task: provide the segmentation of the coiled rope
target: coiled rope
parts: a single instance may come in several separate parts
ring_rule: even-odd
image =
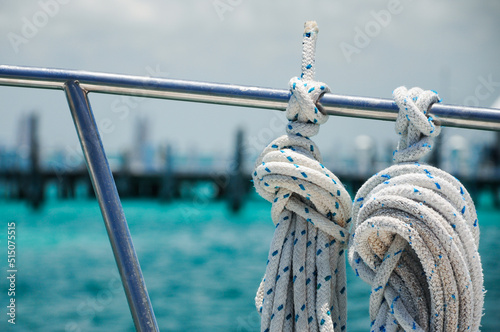
[[[371,331],[411,331],[478,331],[482,314],[484,297],[482,268],[478,251],[479,229],[475,208],[472,199],[461,183],[451,175],[437,168],[419,163],[418,159],[431,149],[431,137],[439,134],[440,127],[435,125],[432,118],[426,116],[431,105],[439,100],[437,93],[416,88],[409,90],[402,86],[394,91],[394,98],[400,110],[396,123],[396,131],[402,136],[393,159],[398,163],[376,174],[361,187],[354,200],[352,234],[349,245],[349,261],[356,274],[371,285],[370,307]]]
[[[338,178],[321,164],[321,157],[317,147],[309,138],[318,132],[320,124],[325,123],[328,117],[320,111],[321,106],[316,104],[321,95],[330,90],[325,84],[314,81],[315,48],[318,29],[315,22],[306,22],[303,38],[302,69],[301,77],[290,79],[291,96],[286,112],[289,122],[286,135],[279,137],[266,147],[258,159],[253,177],[255,188],[261,196],[272,203],[272,219],[276,226],[268,257],[266,272],[256,295],[256,306],[261,315],[261,331],[344,331],[346,326],[346,285],[344,249],[348,238],[346,227],[350,219],[351,198]]]

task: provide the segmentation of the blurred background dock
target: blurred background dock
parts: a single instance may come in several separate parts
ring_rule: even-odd
[[[238,211],[252,188],[251,173],[256,155],[241,128],[227,139],[232,141],[233,152],[226,155],[215,155],[193,150],[190,154],[177,152],[169,143],[159,146],[154,146],[148,142],[149,125],[148,118],[142,117],[136,121],[133,143],[129,150],[109,155],[110,163],[121,199],[138,198],[156,199],[163,202],[179,199],[190,199],[200,191],[212,200],[226,200],[231,211]],[[9,200],[24,200],[33,208],[39,208],[48,194],[61,199],[72,199],[80,197],[95,197],[82,154],[75,151],[56,151],[42,156],[43,144],[40,140],[38,113],[29,113],[20,119],[17,146],[0,148],[0,197]],[[446,128],[435,144],[435,148],[427,159],[428,163],[443,168],[461,180],[474,198],[481,192],[490,191],[496,207],[500,207],[500,133],[496,133],[496,139],[493,143],[473,146],[460,135],[447,136]],[[351,193],[355,193],[364,181],[379,170],[390,165],[393,147],[387,146],[387,150],[377,154],[374,139],[365,134],[356,137],[351,155],[337,156],[329,151],[323,151],[325,163],[343,182]]]

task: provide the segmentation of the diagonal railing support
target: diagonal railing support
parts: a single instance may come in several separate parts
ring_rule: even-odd
[[[89,102],[86,91],[82,89],[77,81],[71,80],[65,83],[64,88],[80,143],[84,154],[87,166],[96,196],[98,200],[112,248],[122,281],[135,326],[137,331],[159,331],[157,323],[149,297],[124,213],[114,180],[109,165]]]

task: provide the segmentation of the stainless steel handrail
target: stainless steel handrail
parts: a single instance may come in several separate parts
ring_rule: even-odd
[[[66,81],[71,80],[78,81],[81,87],[89,92],[93,92],[148,97],[249,107],[285,110],[290,94],[288,90],[202,82],[169,79],[68,70],[10,66],[0,66],[0,85],[22,86],[43,88],[62,89]],[[398,109],[395,103],[389,99],[371,98],[329,94],[325,94],[321,99],[321,103],[327,114],[343,116],[384,120],[394,120],[397,115]],[[500,110],[496,109],[438,104],[433,104],[430,113],[444,126],[491,130],[500,130]]]

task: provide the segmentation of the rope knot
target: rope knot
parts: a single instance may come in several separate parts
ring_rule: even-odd
[[[256,296],[256,306],[261,315],[261,331],[341,331],[346,329],[346,294],[344,250],[348,239],[347,225],[350,219],[351,198],[338,178],[321,164],[321,156],[315,144],[308,138],[318,133],[320,123],[327,122],[327,116],[321,112],[321,106],[316,104],[321,96],[330,90],[324,83],[314,81],[314,51],[318,30],[315,22],[306,22],[303,38],[302,75],[290,80],[291,95],[287,109],[287,117],[290,121],[287,127],[287,134],[276,139],[267,146],[257,160],[253,180],[257,192],[264,198],[272,203],[272,219],[276,226],[268,257],[265,275]]]
[[[419,88],[413,88],[408,90],[404,87],[400,87],[393,91],[394,99],[399,108],[398,116],[396,121],[395,130],[401,137],[397,148],[394,152],[394,161],[398,163],[403,162],[416,161],[432,149],[432,138],[440,134],[441,127],[435,124],[433,119],[428,112],[433,103],[440,102],[438,94],[434,91],[429,90],[425,91]]]
[[[257,162],[253,177],[254,184],[257,192],[264,198],[272,203],[272,217],[275,224],[279,223],[279,216],[285,209],[296,213],[315,226],[343,243],[347,241],[348,232],[345,227],[346,221],[349,217],[351,203],[349,195],[339,180],[334,174],[321,164],[321,157],[315,143],[307,138],[298,136],[284,135],[272,142],[263,152]]]
[[[291,135],[310,137],[316,135],[319,130],[319,125],[324,123],[328,120],[328,116],[324,114],[321,106],[318,102],[322,95],[331,91],[325,83],[308,80],[307,82],[299,77],[295,77],[290,80],[289,84],[291,95],[286,111],[287,119],[290,121],[287,127],[287,132]]]
[[[373,288],[370,297],[370,317],[374,327],[385,327],[389,330],[389,325],[401,326],[404,330],[431,331],[457,331],[478,330],[483,304],[483,280],[481,262],[478,251],[479,231],[476,213],[472,199],[462,184],[448,173],[428,165],[416,163],[405,163],[391,166],[370,178],[358,191],[353,206],[353,235],[349,243],[349,262],[357,274]]]
[[[349,243],[349,261],[358,276],[371,285],[370,306],[370,318],[373,330],[460,331],[479,331],[484,300],[482,267],[478,251],[479,233],[476,211],[472,199],[462,184],[450,174],[432,166],[409,161],[415,161],[431,149],[430,138],[439,134],[440,128],[433,123],[432,117],[426,116],[431,105],[439,100],[437,93],[414,88],[408,91],[403,86],[394,91],[394,99],[400,110],[396,122],[396,131],[402,136],[394,159],[398,163],[375,174],[357,192],[353,206],[353,235]]]
[[[271,216],[276,226],[268,257],[265,276],[256,295],[256,306],[261,314],[261,329],[275,332],[282,331],[292,331],[286,325],[292,321],[284,317],[294,317],[294,323],[300,331],[317,331],[322,324],[328,326],[330,331],[334,331],[334,325],[345,330],[346,320],[345,261],[343,256],[349,235],[348,228],[350,217],[351,198],[338,178],[321,164],[321,157],[315,144],[308,138],[289,134],[280,137],[269,144],[258,159],[253,176],[253,181],[257,192],[264,198],[272,203]],[[337,300],[338,306],[333,303],[332,296]]]

